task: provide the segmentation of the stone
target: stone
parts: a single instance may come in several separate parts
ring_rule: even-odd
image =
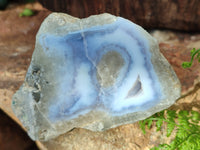
[[[54,138],[75,128],[83,128],[95,131],[102,131],[122,125],[132,123],[150,116],[155,113],[171,106],[180,95],[180,83],[175,73],[170,65],[160,52],[156,40],[149,35],[146,31],[139,26],[123,18],[114,16],[109,14],[103,14],[83,19],[79,19],[62,13],[51,13],[42,24],[37,34],[35,47],[30,66],[27,72],[25,80],[20,88],[13,97],[12,106],[14,112],[20,120],[32,139],[44,141]]]

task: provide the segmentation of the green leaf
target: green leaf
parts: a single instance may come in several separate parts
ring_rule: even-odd
[[[148,129],[150,129],[152,125],[153,121],[151,120],[149,120],[147,125]]]
[[[174,120],[176,117],[177,116],[176,111],[172,110],[168,111],[167,112],[167,116],[166,114],[167,118],[166,118],[168,122],[175,124],[175,120]]]
[[[159,148],[158,147],[154,147],[149,150],[159,150]]]
[[[195,52],[196,50],[194,47],[190,52],[191,57]]]
[[[142,120],[144,121],[139,121],[140,127],[141,128],[143,133],[146,134],[145,126],[146,124],[146,120]]]
[[[178,116],[179,118],[183,118],[184,116],[184,118],[188,116],[189,114],[189,112],[185,110],[181,110],[180,112],[179,110]]]
[[[179,144],[179,140],[185,139],[188,135],[187,131],[186,133],[184,129],[179,128],[178,130],[177,128],[176,138],[178,139],[176,139]]]
[[[19,14],[20,17],[25,16],[30,16],[34,15],[34,13],[31,9],[25,8],[22,13]]]
[[[192,66],[192,62],[184,62],[183,61],[182,66],[184,69],[189,68]]]
[[[161,118],[164,118],[164,114],[165,110],[164,110],[160,112],[158,112],[158,116]]]
[[[160,131],[161,129],[162,123],[163,125],[163,120],[158,120],[156,123],[157,130],[155,131]]]
[[[197,58],[200,58],[200,53],[198,53],[197,56]]]
[[[176,116],[176,111],[174,110],[169,110],[171,111],[167,111],[167,118],[175,118]]]
[[[200,62],[200,49],[196,50],[194,47],[190,52],[191,58],[190,62],[184,62],[183,61],[182,66],[184,69],[189,68],[192,66],[193,61],[195,57],[196,54],[197,57],[195,58],[199,61],[197,62]]]
[[[191,111],[191,112],[183,110],[176,113],[175,111],[171,110],[167,110],[166,113],[166,119],[164,116],[164,111],[157,113],[154,115],[144,120],[141,124],[143,129],[145,130],[145,126],[151,127],[153,122],[155,121],[156,123],[157,131],[161,130],[161,129],[163,122],[167,122],[167,136],[169,137],[176,126],[177,128],[177,132],[175,138],[169,145],[167,144],[161,144],[158,146],[151,149],[154,150],[200,150],[200,128],[199,124],[200,118],[200,113],[195,111]],[[176,125],[175,118],[178,122]]]
[[[191,111],[191,115],[193,115],[191,117],[192,121],[199,122],[200,120],[200,114],[196,111]]]
[[[168,123],[167,126],[167,137],[169,137],[174,129],[175,128],[175,124],[173,123]]]

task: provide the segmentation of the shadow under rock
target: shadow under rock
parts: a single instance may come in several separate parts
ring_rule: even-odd
[[[0,150],[39,150],[36,145],[34,141],[31,140],[23,129],[9,117],[1,110],[0,111]]]

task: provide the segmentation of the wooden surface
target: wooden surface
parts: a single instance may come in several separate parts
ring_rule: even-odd
[[[64,12],[74,16],[81,18],[96,14],[103,13],[107,12],[115,15],[124,17],[148,29],[153,28],[163,28],[180,30],[191,31],[200,31],[200,0],[40,0],[38,1],[51,11]]]

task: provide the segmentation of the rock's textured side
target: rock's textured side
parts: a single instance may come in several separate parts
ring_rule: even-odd
[[[150,36],[147,32],[137,25],[125,19],[107,14],[90,17],[82,20],[69,16],[65,14],[53,13],[44,21],[37,35],[36,40],[35,50],[33,54],[31,63],[26,76],[25,82],[13,97],[13,109],[15,113],[27,129],[31,138],[35,140],[48,140],[77,127],[89,129],[95,131],[101,131],[121,125],[131,123],[145,118],[155,113],[172,105],[180,95],[180,84],[172,68],[159,51],[158,45],[155,39]]]

